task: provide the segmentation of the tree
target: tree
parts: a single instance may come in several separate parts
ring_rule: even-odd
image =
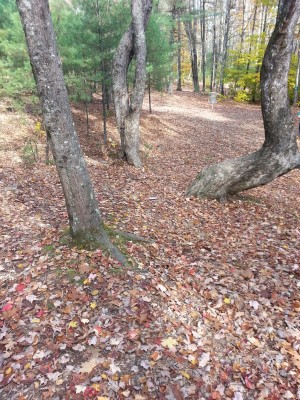
[[[196,13],[197,15],[195,0],[193,0],[193,4],[191,4],[191,0],[189,0],[188,9],[189,14],[193,14],[191,16],[189,15],[184,19],[184,23],[186,34],[187,34],[190,53],[191,65],[193,82],[194,92],[199,92],[199,88],[198,65],[198,58],[196,44],[197,46],[197,22]]]
[[[126,263],[126,259],[110,241],[105,229],[100,213],[95,195],[74,126],[66,88],[64,81],[61,63],[56,44],[54,31],[49,8],[48,0],[16,0],[25,34],[33,73],[37,85],[38,95],[40,99],[45,126],[65,198],[69,221],[71,235],[74,240],[82,245],[99,245],[107,249],[122,263]]]
[[[182,72],[181,53],[182,49],[181,30],[181,22],[180,15],[178,15],[177,18],[177,36],[178,34],[177,43],[177,89],[175,90],[179,91],[182,91]]]
[[[275,28],[269,42],[265,53],[261,70],[262,111],[265,131],[265,140],[260,150],[251,154],[210,166],[201,171],[187,191],[188,195],[193,195],[206,198],[224,200],[230,195],[265,184],[284,174],[300,166],[300,155],[298,151],[296,140],[296,134],[289,104],[288,91],[288,79],[295,27],[300,15],[300,0],[280,0]]]
[[[225,94],[224,89],[224,73],[227,60],[228,50],[228,43],[230,24],[230,14],[232,6],[232,0],[226,0],[225,24],[224,31],[223,45],[222,52],[221,61],[220,82],[220,91],[223,96]]]
[[[200,31],[201,43],[202,63],[202,91],[205,92],[206,86],[206,19],[205,21],[206,15],[206,0],[201,0],[201,4],[200,23]]]
[[[146,33],[147,51],[147,62],[148,84],[148,90],[149,88],[149,80],[150,78],[151,87],[153,87],[157,90],[161,91],[169,87],[173,82],[172,70],[174,54],[174,46],[173,42],[170,38],[170,33],[173,29],[172,18],[165,14],[154,9],[149,20]]]
[[[146,49],[145,28],[148,22],[152,7],[152,0],[132,0],[132,22],[122,37],[115,53],[113,64],[113,83],[114,99],[117,124],[121,139],[122,157],[130,164],[136,167],[141,167],[142,165],[139,154],[139,128],[140,114],[145,90],[146,70]],[[132,94],[130,95],[128,90],[127,75],[128,69],[134,57],[135,55],[135,76]]]

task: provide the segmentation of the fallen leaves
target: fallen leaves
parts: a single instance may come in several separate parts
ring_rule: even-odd
[[[80,368],[80,373],[89,373],[99,364],[98,357],[98,353],[96,353],[87,361],[83,362]]]
[[[161,345],[162,343],[162,346],[167,348],[172,351],[176,351],[176,347],[178,344],[177,340],[171,337],[169,337],[167,338],[162,340]]]
[[[155,120],[153,129],[163,125],[176,131],[176,139],[161,135],[160,141],[165,150],[154,150],[143,171],[136,171],[124,164],[120,165],[98,163],[90,168],[95,187],[101,189],[98,197],[105,221],[115,227],[155,239],[155,244],[132,243],[125,245],[133,262],[133,268],[124,269],[100,250],[94,251],[71,249],[60,242],[60,235],[67,223],[66,212],[54,167],[40,164],[29,171],[19,167],[3,170],[0,185],[17,184],[18,191],[0,191],[6,202],[2,211],[5,217],[4,236],[0,248],[4,255],[0,275],[5,283],[0,289],[1,298],[0,343],[3,352],[0,357],[0,385],[5,397],[22,394],[22,400],[32,397],[83,399],[88,398],[112,400],[117,398],[146,400],[150,398],[185,399],[245,400],[249,398],[272,400],[300,397],[299,389],[299,225],[298,178],[292,173],[263,188],[252,190],[250,199],[237,200],[224,204],[185,198],[184,194],[187,184],[205,164],[250,150],[259,143],[260,116],[257,108],[224,103],[222,111],[232,122],[226,127],[219,125],[211,114],[207,114],[203,98],[184,93],[177,96],[183,110],[171,99],[155,99],[161,120]],[[156,142],[149,132],[149,116],[144,114],[143,140]],[[241,120],[248,126],[241,134],[240,125]],[[89,139],[81,137],[86,150]]]
[[[4,313],[11,310],[13,307],[14,306],[10,303],[8,303],[2,307],[1,311]]]

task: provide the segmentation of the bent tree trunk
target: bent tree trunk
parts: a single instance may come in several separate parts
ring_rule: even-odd
[[[63,75],[60,57],[59,58],[49,7],[48,0],[16,0],[26,38],[32,68],[41,104],[45,127],[64,194],[69,220],[71,235],[75,242],[84,245],[99,245],[110,251],[121,263],[126,263],[126,259],[111,243],[104,227],[89,175],[74,126]]]
[[[292,49],[293,38],[295,27],[300,15],[300,0],[280,0],[278,8],[278,13],[275,28],[267,47],[263,61],[261,73],[262,110],[265,132],[265,140],[261,149],[254,153],[235,159],[222,162],[203,169],[188,189],[187,194],[203,198],[216,199],[224,199],[228,196],[257,186],[264,185],[278,177],[300,166],[300,154],[297,147],[295,130],[289,104],[287,83]]]
[[[140,114],[145,90],[146,70],[146,48],[145,29],[148,22],[152,7],[152,0],[132,0],[132,21],[129,27],[122,37],[114,57],[113,64],[113,81],[114,99],[117,124],[121,139],[122,157],[131,165],[138,167],[142,166],[139,154],[139,130]],[[134,56],[136,60],[135,71],[135,76],[133,93],[129,96],[127,78],[127,74],[129,66]]]

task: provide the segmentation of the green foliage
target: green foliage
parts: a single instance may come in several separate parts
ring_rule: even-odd
[[[232,89],[231,94],[234,98],[236,100],[240,102],[246,102],[255,101],[260,99],[260,70],[266,46],[266,40],[264,33],[259,36],[255,35],[250,36],[246,41],[243,49],[229,50],[228,65],[225,71],[225,76],[224,81],[230,84]]]
[[[51,4],[52,16],[57,37],[61,56],[63,60],[63,67],[66,79],[68,90],[72,100],[77,101],[90,101],[93,92],[99,84],[102,85],[111,86],[111,68],[114,51],[117,46],[122,35],[126,29],[130,20],[130,9],[128,3],[124,1],[120,1],[112,3],[108,0],[76,0],[69,4],[64,3],[60,0],[53,0]]]
[[[151,76],[151,85],[155,87],[158,90],[162,91],[166,86],[173,72],[172,73],[173,54],[175,49],[173,45],[170,44],[170,34],[172,26],[172,20],[167,16],[154,12],[151,16],[148,24],[146,33],[147,45],[147,71]]]
[[[0,77],[0,97],[9,97],[18,101],[18,103],[36,103],[35,95],[36,93],[34,80],[32,74],[23,31],[17,9],[14,1],[8,0],[0,0],[0,68],[1,72]]]
[[[246,103],[250,102],[251,98],[249,92],[245,90],[239,90],[234,97],[234,100],[241,103]]]

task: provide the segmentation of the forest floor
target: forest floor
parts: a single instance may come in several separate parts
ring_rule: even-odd
[[[54,165],[45,165],[44,137],[36,126],[37,119],[7,109],[7,103],[0,103],[0,228],[1,232],[0,253],[0,347],[0,397],[4,399],[99,399],[162,399],[269,400],[300,399],[300,171],[294,171],[266,186],[254,189],[224,204],[186,197],[184,192],[203,166],[258,149],[263,140],[263,127],[260,108],[254,105],[245,105],[226,100],[218,103],[212,112],[206,96],[175,92],[173,96],[153,94],[151,115],[147,110],[147,100],[142,115],[141,132],[144,169],[138,170],[117,159],[118,137],[111,117],[108,126],[109,145],[106,150],[102,145],[101,122],[98,118],[99,103],[90,104],[90,134],[86,135],[84,107],[73,108],[76,123],[105,222],[109,225],[154,240],[148,244],[128,243],[123,245],[134,266],[126,269],[100,251],[72,250],[60,239],[67,226],[67,216],[61,190]],[[34,160],[36,140],[38,149],[37,160]]]

